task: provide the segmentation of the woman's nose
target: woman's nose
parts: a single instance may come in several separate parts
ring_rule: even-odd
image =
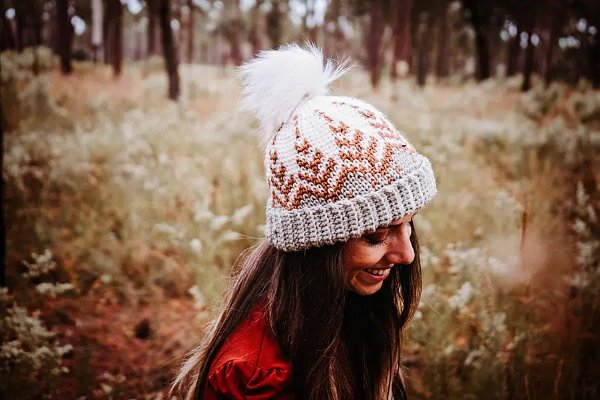
[[[410,230],[403,229],[394,235],[394,240],[389,241],[386,251],[385,257],[387,262],[391,264],[411,264],[415,257],[414,249],[410,240]]]

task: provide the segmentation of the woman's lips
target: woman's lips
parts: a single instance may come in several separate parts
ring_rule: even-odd
[[[373,283],[377,283],[381,282],[386,279],[389,275],[391,268],[385,269],[378,269],[372,268],[374,269],[368,268],[370,269],[365,269],[359,272],[361,279],[367,282]]]

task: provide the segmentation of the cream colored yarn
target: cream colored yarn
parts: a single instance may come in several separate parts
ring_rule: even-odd
[[[289,105],[269,121],[260,120],[268,140],[265,151],[265,169],[270,192],[266,213],[266,235],[276,248],[286,251],[292,251],[344,241],[385,225],[425,206],[436,195],[436,184],[430,161],[418,153],[398,130],[374,106],[354,98],[327,95],[326,86],[320,95],[300,95],[303,82],[279,82],[283,87],[291,85],[298,91],[296,102],[288,98]],[[340,75],[344,70],[333,68],[331,62],[324,64],[321,52],[313,47],[306,49],[295,46],[288,46],[278,50],[263,52],[259,57],[242,68],[246,85],[246,101],[249,97],[247,82],[251,82],[257,69],[264,73],[269,67],[269,57],[275,52],[280,61],[286,51],[290,57],[290,63],[276,66],[284,73],[291,73],[284,68],[306,68],[297,56],[310,63],[310,67],[325,73],[335,71]],[[246,108],[264,107],[278,100],[265,98],[259,106],[246,103]],[[269,128],[281,121],[278,129]],[[321,76],[321,81],[331,81]]]

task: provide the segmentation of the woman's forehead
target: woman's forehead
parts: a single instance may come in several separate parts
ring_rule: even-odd
[[[392,220],[389,224],[380,226],[375,230],[387,229],[385,228],[396,226],[409,221],[413,218],[416,213],[412,213],[405,216],[403,218],[397,219]]]

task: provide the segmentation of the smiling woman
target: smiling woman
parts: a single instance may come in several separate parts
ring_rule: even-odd
[[[271,194],[266,209],[266,239],[243,254],[234,270],[233,279],[220,312],[200,344],[182,367],[173,385],[187,399],[398,399],[407,398],[401,373],[401,333],[418,305],[421,283],[418,243],[412,220],[414,214],[432,200],[436,192],[434,175],[428,159],[418,153],[381,113],[371,105],[353,98],[327,95],[327,85],[345,72],[345,68],[326,61],[318,49],[287,46],[275,51],[266,51],[241,68],[245,87],[244,106],[258,115],[264,134],[265,168]]]

